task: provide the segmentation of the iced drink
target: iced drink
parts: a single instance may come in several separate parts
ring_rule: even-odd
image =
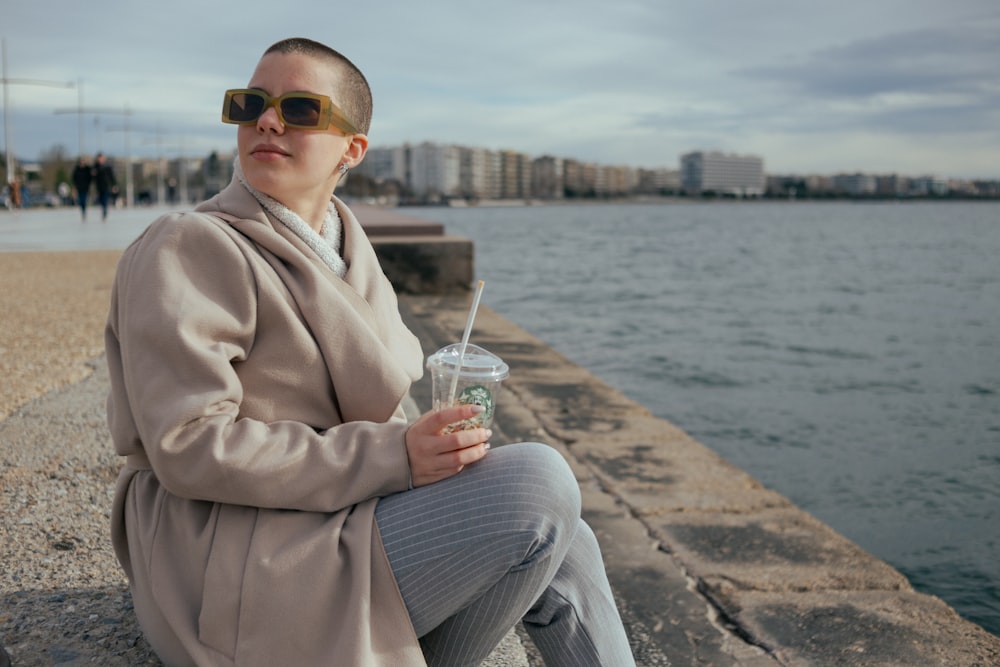
[[[509,376],[508,365],[497,356],[476,345],[467,344],[460,368],[461,344],[453,344],[440,349],[428,357],[426,365],[431,374],[432,380],[433,408],[437,410],[453,405],[473,404],[485,407],[483,412],[469,419],[451,424],[444,429],[444,433],[490,426],[494,415],[496,401],[502,380]]]

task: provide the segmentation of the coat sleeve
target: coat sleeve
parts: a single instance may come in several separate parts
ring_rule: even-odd
[[[406,421],[393,419],[386,423],[350,422],[321,431],[298,421],[265,422],[239,416],[243,390],[235,366],[245,360],[252,349],[256,327],[256,281],[245,249],[223,230],[194,216],[169,216],[156,223],[122,256],[108,332],[120,361],[120,380],[113,379],[110,413],[127,416],[158,480],[172,494],[192,499],[262,507],[330,512],[407,488],[409,473],[405,444]]]

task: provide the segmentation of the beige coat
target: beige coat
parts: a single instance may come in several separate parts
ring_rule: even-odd
[[[408,488],[409,474],[401,400],[422,369],[420,344],[399,318],[396,298],[357,219],[339,202],[348,272],[342,281],[297,237],[268,215],[242,185],[235,183],[197,209],[203,213],[172,214],[156,221],[125,251],[118,268],[105,338],[112,383],[107,413],[115,448],[127,460],[118,482],[112,518],[115,551],[131,582],[137,615],[150,642],[167,664],[264,666],[285,665],[423,665],[423,658],[373,521],[377,498]]]

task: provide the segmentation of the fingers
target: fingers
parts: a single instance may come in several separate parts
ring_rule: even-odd
[[[486,454],[490,447],[488,443],[479,443],[473,446],[447,452],[437,456],[422,459],[410,456],[411,480],[413,487],[419,487],[445,479],[459,473],[467,466],[483,458]]]
[[[482,442],[468,447],[443,453],[434,459],[433,467],[433,473],[446,477],[461,471],[465,466],[473,464],[483,458],[489,450],[489,444]]]
[[[439,436],[442,440],[440,452],[455,451],[471,447],[478,444],[486,443],[492,436],[492,429],[476,428],[459,430],[448,433],[443,433]]]
[[[410,449],[415,451],[423,458],[453,456],[456,463],[472,462],[466,458],[463,452],[479,445],[486,445],[493,434],[492,429],[475,428],[448,433],[426,432],[410,427]]]
[[[486,410],[483,406],[471,404],[465,405],[451,406],[427,413],[421,417],[421,421],[425,420],[433,433],[439,432],[449,425],[471,419],[476,416],[481,414]]]
[[[443,455],[443,458],[451,457],[457,464],[456,468],[460,468],[475,462],[483,458],[490,448],[490,443],[486,442],[479,442],[471,446],[449,452]]]
[[[488,441],[492,435],[491,429],[475,427],[448,432],[446,427],[451,424],[457,424],[469,419],[482,412],[481,406],[454,406],[437,412],[428,412],[411,425],[406,434],[406,444],[413,486],[420,486],[444,479],[458,473],[466,466],[483,458],[490,447]]]

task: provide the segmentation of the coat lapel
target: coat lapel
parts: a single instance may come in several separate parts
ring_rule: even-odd
[[[304,242],[282,224],[271,220],[249,192],[238,183],[232,183],[218,196],[198,207],[198,211],[211,214],[228,222],[229,226],[254,243],[289,291],[322,353],[334,388],[343,421],[363,421],[384,422],[391,417],[412,383],[422,374],[422,355],[419,343],[399,317],[397,301],[391,285],[382,272],[370,243],[353,214],[337,199],[337,204],[344,227],[345,255],[349,270],[345,281],[333,273]]]

